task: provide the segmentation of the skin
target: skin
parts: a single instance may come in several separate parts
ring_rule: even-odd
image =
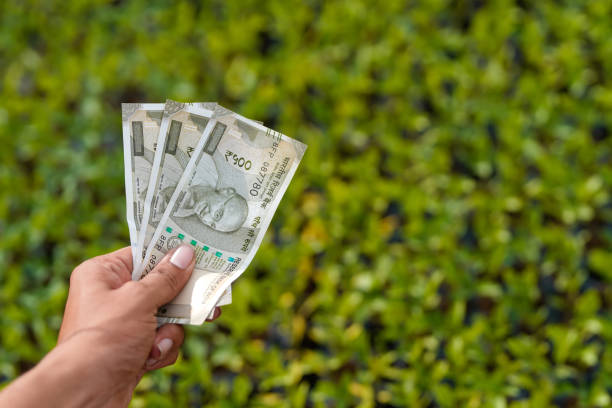
[[[13,382],[0,393],[0,406],[21,407],[41,406],[82,407],[123,407],[128,405],[135,387],[146,372],[174,364],[184,339],[184,332],[182,326],[170,324],[157,328],[155,313],[158,308],[173,299],[185,285],[193,270],[195,259],[184,270],[170,263],[172,250],[153,271],[140,281],[131,281],[132,261],[131,248],[127,247],[111,253],[87,260],[76,268],[71,275],[69,294],[57,345],[37,366]],[[171,348],[162,352],[158,346],[163,339],[171,339],[173,343]],[[216,308],[214,319],[220,315],[220,309]]]

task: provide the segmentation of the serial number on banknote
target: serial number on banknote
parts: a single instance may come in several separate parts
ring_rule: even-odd
[[[256,181],[252,183],[252,187],[249,192],[251,196],[256,197],[258,196],[262,186],[265,178],[269,169],[269,163],[264,161],[256,177]]]

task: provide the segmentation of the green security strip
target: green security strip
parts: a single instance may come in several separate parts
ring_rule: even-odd
[[[207,251],[205,252],[209,251],[209,247],[207,246],[203,246],[204,251]]]
[[[178,236],[179,239],[183,240],[184,238],[184,234],[179,233]]]
[[[198,243],[194,240],[191,240],[191,245],[196,246],[197,244]]]
[[[217,252],[214,254],[218,257],[221,257],[222,255],[222,253],[221,252]]]
[[[168,233],[172,233],[172,228],[171,227],[167,227],[166,230]]]

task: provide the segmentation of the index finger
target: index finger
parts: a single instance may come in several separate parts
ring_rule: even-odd
[[[133,270],[132,249],[128,246],[112,252],[92,258],[76,268],[71,277],[71,282],[84,273],[74,274],[77,270],[89,271],[83,276],[94,274],[100,277],[99,281],[113,288],[117,288],[121,286],[125,283],[131,280],[132,270]],[[99,267],[87,267],[88,263],[90,265],[96,265]]]

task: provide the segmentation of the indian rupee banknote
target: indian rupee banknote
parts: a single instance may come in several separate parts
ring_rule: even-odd
[[[138,236],[141,229],[145,201],[154,159],[159,130],[165,105],[161,103],[122,103],[122,122],[124,157],[126,200],[126,212],[131,245],[133,249],[137,248]],[[133,265],[137,266],[141,261],[143,255],[137,251],[133,251]]]
[[[237,114],[213,102],[199,102],[186,105],[191,107],[189,112],[173,112],[174,117],[165,122],[163,131],[159,132],[160,122],[158,128],[158,135],[153,146],[164,146],[154,159],[158,160],[149,167],[149,174],[153,173],[151,180],[151,192],[143,198],[141,220],[144,219],[145,226],[138,238],[137,245],[143,256],[150,242],[161,215],[165,209],[167,201],[170,197],[197,143],[208,120],[212,117],[228,116]],[[200,116],[194,113],[196,108],[201,108]],[[174,107],[178,102],[170,101],[170,106]],[[145,189],[145,195],[148,189],[148,185]],[[164,104],[160,104],[162,108],[162,114]]]
[[[167,201],[139,271],[143,275],[149,273],[168,251],[184,242],[193,245],[196,250],[196,267],[188,283],[174,300],[158,310],[158,322],[163,323],[201,324],[210,313],[225,289],[243,273],[257,251],[273,215],[308,146],[229,111],[206,122],[204,136],[199,141],[172,195]],[[169,100],[166,104],[167,121],[172,121],[175,115],[183,115],[188,112],[210,112],[195,104],[179,104]]]
[[[171,154],[166,151],[161,157],[159,169],[156,166],[156,180],[159,180],[161,188],[158,195],[154,194],[150,197],[152,201],[146,201],[150,207],[146,217],[148,227],[144,229],[143,236],[136,240],[136,244],[137,252],[144,254],[152,236],[155,228],[158,217],[159,211],[163,212],[165,204],[164,199],[169,197],[173,191],[168,185],[174,185],[178,180],[177,175],[183,170],[176,165],[176,161],[172,160],[172,156],[186,157],[180,154],[180,148],[178,153]],[[233,112],[221,106],[214,102],[200,102],[192,105],[211,111],[213,117],[233,114]],[[218,306],[226,305],[231,303],[231,288],[230,286],[219,301]],[[159,134],[159,140],[155,139],[155,145],[159,142],[161,146],[166,141],[168,136],[173,129],[171,121],[168,133],[163,134]],[[187,155],[192,150],[198,135],[196,131],[195,137],[187,140],[192,144],[186,147]],[[185,138],[190,125],[188,122],[183,129],[179,129],[179,133],[178,137]],[[142,255],[133,264],[139,266],[142,261]],[[163,114],[164,104],[156,104],[156,109],[160,108]],[[143,197],[143,210],[140,215],[141,220],[144,212],[145,194]],[[178,162],[182,167],[186,164],[184,160],[179,159]],[[157,128],[161,125],[161,117]],[[151,173],[151,165],[148,172]],[[164,158],[168,158],[167,162]]]
[[[203,109],[177,112],[174,104],[166,104],[166,110],[161,122],[157,142],[157,148],[144,205],[141,231],[138,238],[137,248],[144,254],[165,209],[168,201],[180,179],[184,170],[188,163],[194,150],[213,114],[211,110]],[[135,268],[135,273],[142,268]],[[139,279],[138,274],[133,279]]]
[[[128,226],[131,220],[135,220],[137,239],[133,252],[135,255],[134,272],[138,271],[142,261],[143,245],[149,241],[153,233],[166,204],[166,199],[170,197],[181,176],[184,169],[212,114],[210,110],[202,110],[198,112],[191,112],[176,116],[169,122],[164,122],[163,115],[165,104],[144,104],[140,106],[136,104],[128,104],[126,108],[126,116],[137,119],[146,114],[145,108],[162,110],[155,110],[154,115],[157,120],[155,128],[151,127],[151,131],[147,135],[146,163],[141,166],[143,175],[148,172],[148,184],[140,185],[137,205],[128,203],[128,208],[136,208],[140,211],[137,218],[128,212]],[[124,127],[124,131],[131,132],[131,139],[137,142],[135,145],[139,146],[141,125],[135,120],[126,119],[128,125]],[[220,300],[220,305],[231,303],[231,288]],[[127,200],[134,200],[134,191],[127,195]],[[128,168],[126,162],[126,193],[128,184]],[[132,155],[140,152],[136,149],[131,149]],[[136,112],[129,116],[130,111]],[[132,169],[139,167],[131,165]],[[129,233],[132,237],[132,228]]]

